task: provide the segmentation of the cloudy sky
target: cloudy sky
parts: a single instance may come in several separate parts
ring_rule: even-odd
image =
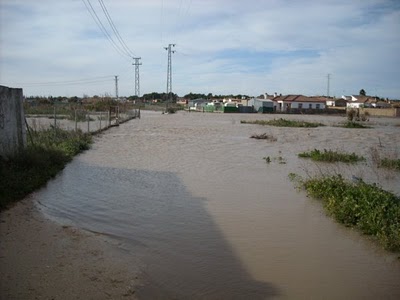
[[[328,94],[328,74],[330,74],[329,95],[334,96],[357,94],[362,87],[368,94],[400,99],[400,1],[394,0],[219,0],[102,0],[126,48],[122,46],[109,24],[98,0],[13,0],[0,0],[0,84],[13,87],[23,87],[25,95],[62,96],[71,96],[115,94],[114,76],[119,75],[119,96],[134,95],[134,67],[130,56],[141,57],[140,76],[140,93],[166,92],[167,70],[167,52],[163,49],[170,43],[176,44],[172,58],[173,81],[172,86],[174,92],[181,96],[191,92],[198,93],[259,95],[266,92],[287,94],[324,95]],[[109,41],[89,12],[91,4],[119,50]]]

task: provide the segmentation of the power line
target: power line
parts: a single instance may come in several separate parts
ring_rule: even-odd
[[[130,55],[127,55],[124,51],[120,49],[116,43],[112,38],[98,16],[95,10],[89,0],[82,0],[83,4],[84,3],[86,8],[92,17],[96,24],[100,29],[105,36],[109,41],[117,52],[124,57]],[[89,7],[90,5],[90,9]]]
[[[116,27],[103,1],[104,0],[98,0],[107,19],[114,33],[122,46],[126,52],[128,56],[134,57],[133,56],[135,55],[133,53],[126,44],[119,33],[119,32]]]
[[[58,81],[44,82],[21,83],[18,83],[18,85],[27,86],[39,86],[68,85],[75,85],[92,83],[96,83],[109,81],[112,76],[110,75],[108,76],[102,76],[89,78],[73,80]]]

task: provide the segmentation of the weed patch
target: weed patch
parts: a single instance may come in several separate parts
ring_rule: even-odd
[[[355,153],[347,154],[349,153],[341,153],[336,151],[328,150],[324,149],[323,151],[318,150],[318,149],[311,150],[313,151],[300,153],[297,155],[302,158],[310,158],[315,161],[332,162],[336,162],[355,163],[359,161],[364,161],[365,159],[364,157],[356,155]]]
[[[324,124],[320,123],[309,122],[301,121],[289,120],[281,118],[280,119],[268,120],[270,121],[263,120],[259,120],[251,121],[241,120],[241,123],[246,124],[252,124],[265,125],[281,127],[305,127],[310,128],[314,127],[325,126]]]
[[[352,121],[348,121],[341,127],[346,128],[371,128],[368,126],[366,126],[357,122]]]
[[[32,132],[32,138],[33,144],[31,144],[22,152],[12,157],[5,159],[0,157],[0,210],[4,209],[11,203],[21,199],[33,191],[46,184],[48,180],[56,176],[75,155],[89,148],[92,140],[90,135],[79,132],[66,131],[57,128],[56,130],[52,129]]]
[[[400,159],[392,159],[384,158],[380,160],[379,166],[384,168],[398,170],[396,171],[400,171]]]
[[[339,175],[329,177],[313,178],[305,180],[298,180],[299,187],[305,189],[309,196],[321,200],[328,214],[332,216],[339,222],[349,227],[354,227],[360,230],[364,234],[372,236],[377,239],[384,248],[393,251],[400,251],[400,198],[394,194],[384,190],[375,184],[368,184],[361,180],[354,182],[347,181]],[[292,179],[299,179],[293,174],[289,176]]]

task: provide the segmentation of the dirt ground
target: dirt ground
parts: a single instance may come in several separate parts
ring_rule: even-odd
[[[0,214],[0,299],[137,299],[136,290],[138,283],[138,270],[133,266],[126,263],[126,253],[115,253],[115,246],[112,241],[93,233],[84,232],[74,228],[59,225],[45,218],[37,209],[29,198]]]

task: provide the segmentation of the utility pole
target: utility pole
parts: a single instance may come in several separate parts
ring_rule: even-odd
[[[136,61],[131,65],[134,65],[135,67],[135,96],[140,97],[140,89],[139,72],[139,65],[143,64],[138,62],[141,58],[142,57],[138,57],[136,58],[132,58]]]
[[[172,51],[172,47],[175,47],[176,44],[169,44],[168,47],[164,47],[164,49],[168,51],[168,59],[167,78],[167,101],[172,99],[172,65],[171,54],[176,52],[173,49]]]
[[[332,75],[328,73],[327,76],[327,100],[329,98],[330,86],[330,75]]]
[[[117,101],[119,97],[118,96],[118,77],[116,74],[115,79],[115,87],[116,99]]]

